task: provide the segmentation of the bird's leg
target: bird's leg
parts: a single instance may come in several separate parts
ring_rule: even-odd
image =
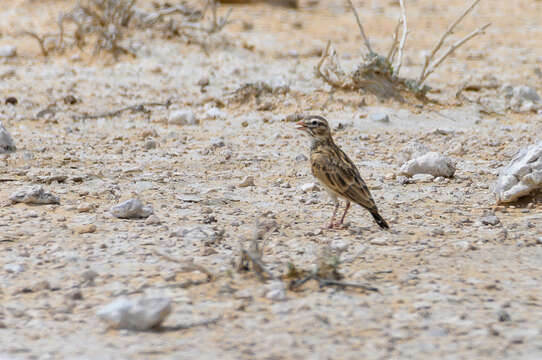
[[[348,211],[351,204],[351,202],[350,201],[346,201],[346,206],[343,214],[339,223],[339,225],[342,225],[344,221],[346,215]]]
[[[338,200],[335,200],[335,204],[333,214],[331,218],[330,224],[329,224],[328,228],[330,229],[334,228],[335,224],[335,220],[336,214],[338,210],[339,206],[340,205]]]

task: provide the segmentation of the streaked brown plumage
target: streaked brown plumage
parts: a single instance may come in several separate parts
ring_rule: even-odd
[[[329,228],[337,227],[342,225],[351,202],[354,202],[366,208],[371,214],[376,222],[381,228],[388,229],[389,225],[380,215],[374,200],[367,186],[361,177],[357,168],[348,156],[334,143],[328,123],[326,119],[317,115],[310,115],[305,117],[297,123],[297,128],[306,132],[311,138],[311,151],[310,160],[312,173],[321,183],[326,189],[333,199],[335,203],[335,207]],[[339,223],[334,223],[339,204],[337,196],[346,200],[346,207]]]

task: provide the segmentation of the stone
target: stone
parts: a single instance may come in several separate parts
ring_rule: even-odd
[[[508,165],[503,168],[499,171],[499,177],[494,187],[493,191],[496,197],[497,203],[508,203],[513,202],[523,196],[529,195],[537,190],[542,188],[542,140],[536,144],[520,149]]]
[[[158,327],[171,312],[171,300],[167,298],[141,298],[137,299],[119,298],[98,311],[97,315],[103,320],[107,322],[111,327],[119,329],[124,329],[140,331]]]
[[[255,186],[255,181],[253,176],[248,176],[244,178],[242,182],[238,184],[238,187],[251,187]]]
[[[12,153],[12,152],[16,151],[16,147],[14,143],[13,139],[11,136],[4,127],[2,123],[0,121],[0,154]]]
[[[9,196],[12,203],[41,204],[59,204],[60,202],[59,198],[55,195],[41,186],[35,186],[28,188],[23,188],[18,190]]]
[[[282,281],[277,280],[268,284],[266,287],[265,297],[270,300],[277,301],[282,301],[286,300],[286,287]]]
[[[316,191],[319,191],[319,188],[317,184],[313,182],[311,183],[307,183],[302,185],[301,187],[301,191],[304,193]]]
[[[5,265],[4,264],[3,268],[6,272],[11,273],[20,273],[24,271],[24,266],[20,264],[9,263]]]
[[[17,52],[17,50],[15,46],[11,45],[3,45],[5,46],[0,46],[0,57],[4,57],[4,58],[8,57],[12,57],[16,56]]]
[[[374,122],[387,123],[391,122],[388,115],[384,113],[373,113],[369,115],[369,119]]]
[[[481,218],[480,221],[485,225],[490,225],[494,226],[500,223],[500,222],[499,218],[495,215],[494,214],[490,214]]]
[[[144,206],[142,202],[139,199],[135,198],[126,201],[120,204],[113,206],[110,211],[112,215],[118,218],[128,219],[147,218],[154,213],[152,207],[148,206]]]
[[[161,222],[160,218],[156,215],[153,214],[148,217],[145,222],[146,225],[160,225],[161,223]]]
[[[92,204],[86,203],[82,203],[78,205],[76,209],[77,212],[82,213],[91,211],[93,208]]]
[[[299,162],[303,162],[308,161],[308,160],[307,156],[303,155],[304,154],[300,154],[295,157],[295,161]]]
[[[81,276],[84,283],[88,285],[93,286],[94,284],[94,280],[98,277],[98,273],[96,271],[92,270],[87,270],[83,272]]]
[[[227,116],[227,114],[218,108],[216,107],[211,107],[205,111],[205,118],[210,119],[225,119]]]
[[[189,110],[175,110],[171,111],[168,117],[168,124],[179,125],[197,125],[199,122],[195,115],[193,111]]]
[[[375,245],[382,246],[387,245],[388,240],[385,238],[374,238],[376,239],[372,239],[370,242],[371,245]]]
[[[156,148],[157,147],[157,143],[156,140],[152,139],[150,139],[145,142],[144,147],[147,150],[151,150]]]
[[[75,231],[79,234],[93,233],[96,232],[97,228],[95,224],[87,224],[85,225],[77,226],[75,229]]]
[[[456,170],[454,162],[449,158],[435,152],[430,152],[408,161],[401,166],[400,170],[400,174],[412,177],[414,174],[429,174],[435,176],[452,177]]]
[[[411,177],[412,181],[416,183],[425,183],[434,182],[432,181],[436,178],[433,175],[429,174],[416,174]]]
[[[512,110],[520,112],[529,112],[534,111],[538,109],[542,109],[542,101],[536,90],[528,86],[523,85],[517,86],[505,85],[502,89],[509,106]]]

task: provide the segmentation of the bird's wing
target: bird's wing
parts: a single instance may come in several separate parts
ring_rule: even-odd
[[[314,176],[318,179],[333,192],[370,210],[377,211],[376,205],[365,182],[361,177],[358,170],[354,164],[343,151],[338,148],[323,148],[323,147],[311,153],[311,169]]]

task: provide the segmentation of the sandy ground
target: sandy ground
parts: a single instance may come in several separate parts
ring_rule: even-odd
[[[542,301],[539,288],[542,271],[542,207],[540,198],[507,207],[496,207],[491,189],[500,167],[506,165],[518,149],[540,140],[542,114],[487,109],[503,96],[497,89],[463,93],[471,101],[455,99],[455,94],[464,82],[480,82],[492,75],[498,84],[529,85],[542,94],[542,34],[540,1],[483,1],[454,36],[454,40],[488,21],[493,23],[486,33],[460,49],[429,79],[435,104],[383,102],[368,94],[334,91],[313,73],[327,39],[333,42],[346,69],[354,69],[359,60],[362,41],[351,13],[342,1],[325,1],[296,10],[263,3],[233,6],[233,23],[212,39],[208,57],[199,47],[163,37],[152,31],[133,31],[126,41],[137,49],[137,58],[92,57],[77,50],[43,59],[34,40],[16,35],[29,27],[39,32],[52,32],[57,14],[70,8],[74,2],[17,0],[0,2],[0,45],[17,45],[17,56],[1,60],[0,119],[14,137],[18,151],[0,162],[0,357],[8,359],[89,359],[160,358],[237,359],[538,359],[542,357]],[[381,232],[362,208],[352,207],[346,230],[320,231],[333,211],[324,191],[302,193],[301,185],[314,181],[307,165],[308,143],[285,118],[295,112],[321,113],[330,119],[337,141],[358,165],[392,231]],[[368,283],[381,290],[377,293],[317,286],[311,282],[277,302],[268,296],[271,284],[261,283],[253,273],[237,273],[234,267],[242,241],[251,237],[256,219],[277,224],[265,245],[263,259],[274,274],[285,274],[289,262],[306,269],[313,267],[320,251],[327,247],[342,251],[341,273],[350,281]],[[414,78],[421,70],[423,56],[464,5],[463,1],[407,1],[409,33],[402,75]],[[99,309],[118,297],[162,296],[172,299],[173,310],[160,331],[137,332],[111,329],[95,315]],[[404,146],[414,140],[457,161],[456,176],[445,181],[403,184],[397,178]],[[400,9],[391,1],[355,1],[375,48],[385,53]],[[113,218],[110,207],[135,196],[152,206],[159,223]],[[11,204],[8,197],[20,187],[41,184],[60,197],[60,205]],[[237,101],[230,95],[243,84],[258,81],[290,87],[285,94],[262,94],[259,98]],[[170,109],[158,106],[145,113],[127,111],[116,117],[79,120],[73,114],[97,113],[145,102],[163,102],[174,99]],[[194,260],[218,276],[208,284],[201,273],[179,271],[179,265],[156,255],[157,251],[183,261]],[[201,123],[187,126],[168,124],[168,115],[176,109],[192,110]],[[372,122],[370,114],[384,112],[391,117],[388,124]],[[481,219],[492,212],[501,220],[497,225],[483,225]],[[255,177],[255,187],[238,187],[246,176]],[[21,272],[7,272],[6,264],[22,265]],[[18,105],[3,105],[9,95],[18,98]],[[37,112],[53,107],[55,113],[38,118]],[[79,101],[71,106],[62,100],[70,94]],[[97,274],[93,284],[87,280],[91,270]],[[199,80],[210,80],[202,91]]]

